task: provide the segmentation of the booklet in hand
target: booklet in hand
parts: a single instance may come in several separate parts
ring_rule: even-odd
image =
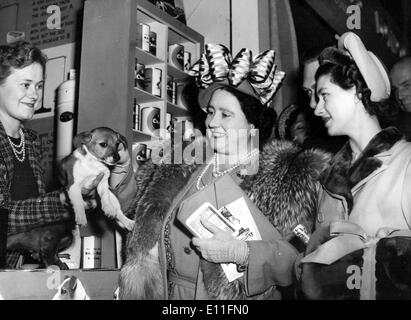
[[[217,227],[225,231],[230,231],[228,232],[235,233],[235,229],[233,225],[226,218],[220,214],[216,208],[210,204],[211,203],[206,202],[198,209],[186,220],[186,224],[190,231],[196,236],[200,238],[210,238],[214,235],[209,231],[202,225],[201,220],[205,220],[213,224]]]
[[[228,231],[237,239],[246,241],[257,240],[261,240],[261,236],[244,199],[242,197],[218,210],[208,202],[204,203],[191,215],[185,220],[185,224],[190,231],[196,236],[202,238],[210,238],[214,235],[202,225],[201,220],[205,220],[213,224],[221,230]],[[238,272],[236,264],[230,263],[228,264],[221,264],[225,274],[230,282],[242,276],[243,272]]]

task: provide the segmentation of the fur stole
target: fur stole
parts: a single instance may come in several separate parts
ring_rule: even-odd
[[[353,205],[353,197],[350,190],[359,182],[368,176],[382,165],[382,161],[373,156],[388,150],[403,137],[395,127],[389,127],[379,132],[368,144],[353,164],[352,162],[352,150],[348,141],[343,147],[333,158],[331,162],[330,167],[321,174],[320,180],[327,190],[335,194],[343,196],[347,202],[349,212],[351,212]]]
[[[162,165],[158,166],[151,163],[147,163],[137,171],[136,178],[138,191],[130,208],[129,215],[135,214],[136,225],[127,242],[127,258],[120,275],[120,299],[164,299],[163,282],[158,257],[158,249],[157,244],[161,235],[161,231],[165,216],[178,193],[185,187],[193,172],[197,169],[197,165]],[[326,167],[330,158],[327,153],[316,150],[307,150],[303,151],[292,143],[281,141],[274,141],[266,145],[261,153],[258,173],[253,176],[245,176],[241,186],[258,207],[284,236],[290,235],[293,227],[301,222],[311,229],[314,222],[315,212],[317,204],[318,179],[320,174]],[[204,276],[204,283],[211,299],[246,299],[244,285],[239,280],[229,283],[224,275],[220,266],[202,260],[201,265]],[[256,298],[269,297],[270,292]]]
[[[245,176],[241,186],[247,195],[280,233],[288,240],[294,237],[292,229],[299,224],[303,224],[310,232],[314,225],[316,213],[320,174],[327,166],[331,156],[323,151],[315,150],[303,150],[291,142],[281,141],[273,141],[266,145],[261,153],[258,174],[251,176]],[[201,259],[201,266],[204,278],[204,284],[211,299],[232,300],[240,300],[251,299],[255,300],[274,299],[278,294],[275,287],[271,287],[266,292],[249,298],[246,294],[245,285],[240,279],[229,282],[220,265]]]

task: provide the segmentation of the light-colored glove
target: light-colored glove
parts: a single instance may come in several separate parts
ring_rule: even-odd
[[[114,189],[118,186],[132,169],[131,162],[131,158],[128,149],[125,149],[123,144],[120,144],[119,151],[120,160],[113,166],[111,172],[109,182],[111,188]]]
[[[249,250],[246,242],[238,239],[234,238],[230,232],[221,230],[213,224],[202,219],[200,223],[212,233],[213,233],[213,237],[209,239],[193,238],[192,242],[198,249],[201,253],[204,259],[216,263],[235,263],[239,265],[243,265],[247,262]]]

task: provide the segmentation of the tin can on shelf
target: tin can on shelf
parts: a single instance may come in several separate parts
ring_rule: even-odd
[[[150,52],[150,26],[146,24],[142,23],[139,23],[137,27],[137,47],[141,48],[143,51]]]
[[[160,109],[156,107],[146,106],[145,107],[141,107],[141,117],[140,115],[141,123],[141,131],[148,134],[153,135],[154,135],[156,130],[160,129]]]
[[[156,55],[157,49],[157,35],[154,31],[150,31],[149,34],[149,52],[154,55]]]
[[[142,143],[138,143],[136,146],[136,150],[135,152],[136,156],[136,160],[137,162],[141,161],[143,162],[148,160],[147,153],[147,145]]]
[[[180,70],[184,70],[184,46],[180,44],[171,44],[173,45],[169,45],[169,56],[168,58],[169,64]]]
[[[135,82],[134,86],[137,88],[144,90],[145,90],[145,65],[137,62],[139,61],[136,58],[135,65],[135,73],[134,71]]]
[[[152,67],[148,67],[150,68],[146,68],[145,77],[145,81],[146,91],[150,93],[155,96],[161,97],[161,90],[162,74],[162,70],[158,68]]]

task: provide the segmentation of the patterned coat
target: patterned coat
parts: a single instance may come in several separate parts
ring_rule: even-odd
[[[0,121],[0,206],[8,210],[8,233],[9,235],[26,231],[42,225],[68,219],[70,218],[70,214],[61,203],[59,196],[59,191],[55,191],[48,193],[45,192],[45,186],[42,169],[40,165],[40,145],[38,137],[35,131],[29,129],[23,128],[26,144],[26,153],[38,187],[39,197],[24,200],[12,201],[10,192],[14,171],[14,156],[13,151],[8,141],[6,132]],[[17,254],[8,255],[7,259],[9,267],[15,266]]]

